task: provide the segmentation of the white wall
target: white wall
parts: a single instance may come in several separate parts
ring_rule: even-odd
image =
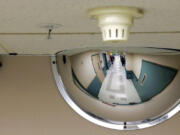
[[[131,54],[126,54],[125,58],[126,56],[126,69],[129,70],[133,70],[133,55]]]
[[[94,78],[95,78],[96,74],[94,71],[94,69],[91,58],[92,55],[97,54],[97,52],[84,52],[76,55],[74,55],[70,57],[71,61],[71,64],[74,71],[78,79],[85,88],[89,88],[88,87]]]

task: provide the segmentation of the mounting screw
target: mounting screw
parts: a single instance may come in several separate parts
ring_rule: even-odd
[[[56,61],[51,62],[54,64],[56,64]]]
[[[0,62],[0,67],[2,67],[2,62]]]
[[[124,123],[124,129],[128,128],[127,127],[127,125],[125,121]]]

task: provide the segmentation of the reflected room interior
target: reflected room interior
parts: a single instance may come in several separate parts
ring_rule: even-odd
[[[68,64],[70,66],[71,74],[66,74],[67,78],[62,75],[63,73],[60,71],[62,67],[58,67],[62,80],[70,79],[68,77],[72,76],[72,85],[81,91],[85,94],[92,98],[100,101],[105,104],[113,106],[124,105],[130,105],[141,104],[149,101],[164,91],[171,83],[177,75],[178,69],[178,65],[175,65],[179,58],[179,53],[175,50],[169,50],[150,48],[138,48],[140,49],[129,48],[128,50],[112,49],[98,49],[96,50],[92,49],[85,51],[78,52],[74,51],[70,52],[61,52],[58,56],[58,62],[63,63],[64,65]],[[69,89],[74,89],[70,85],[65,83],[65,87]],[[171,58],[175,61],[166,61],[166,58]],[[133,52],[130,50],[141,50],[141,52]]]

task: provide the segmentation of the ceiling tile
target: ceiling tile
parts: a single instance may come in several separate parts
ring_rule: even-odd
[[[64,0],[20,0],[16,1],[8,0],[1,0],[0,3],[0,33],[7,33],[16,32],[14,33],[23,32],[27,33],[30,32],[42,32],[47,31],[39,27],[40,24],[45,23],[59,23],[63,25],[63,27],[55,31],[60,32],[100,32],[96,22],[89,19],[87,15],[87,10],[91,8],[103,6],[120,5],[132,6],[139,7],[145,10],[144,17],[140,19],[135,20],[135,24],[131,31],[139,32],[172,31],[180,31],[180,14],[179,16],[180,10],[180,1],[178,0],[134,0],[120,0],[122,1],[114,0],[76,0],[72,1]]]

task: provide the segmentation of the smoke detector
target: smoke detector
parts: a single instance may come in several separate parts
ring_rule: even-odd
[[[109,41],[113,42],[120,41],[124,41],[128,40],[129,35],[131,26],[133,25],[133,22],[134,18],[138,18],[143,16],[143,13],[141,9],[133,7],[119,6],[112,6],[108,7],[95,8],[88,10],[88,12],[89,17],[90,17],[97,20],[99,24],[100,29],[101,29],[103,41]]]

